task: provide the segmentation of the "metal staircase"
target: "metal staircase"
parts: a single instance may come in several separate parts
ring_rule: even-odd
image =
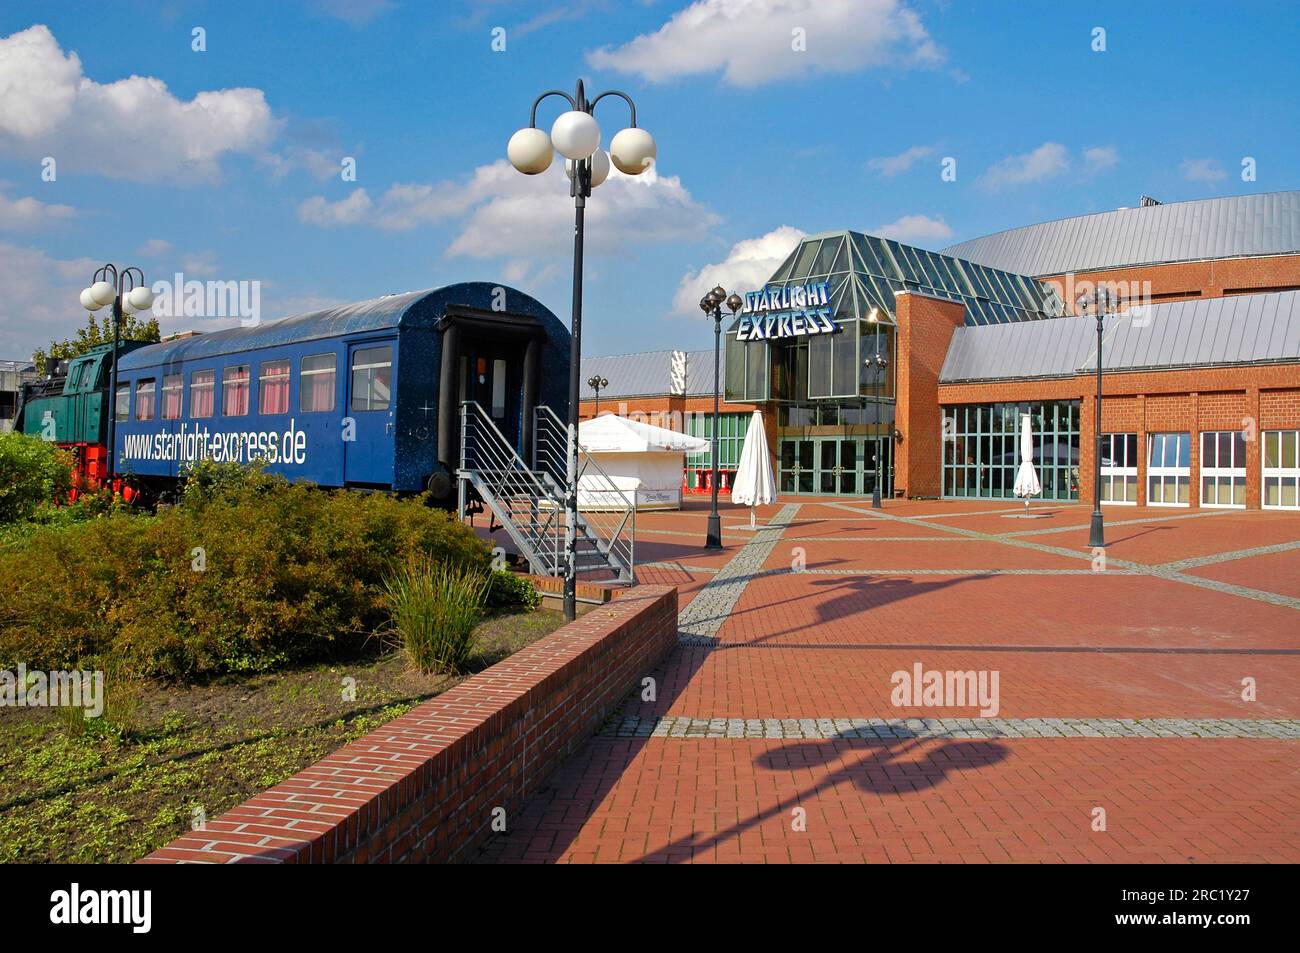
[[[457,472],[459,513],[463,520],[470,489],[483,501],[537,574],[564,576],[566,569],[565,537],[566,521],[565,504],[567,429],[547,407],[536,407],[533,447],[534,466],[530,468],[480,405],[470,400],[461,403],[461,465]],[[635,508],[589,456],[581,459],[579,479],[584,495],[593,495],[602,502],[601,511],[582,510],[576,519],[577,571],[611,573],[619,582],[634,583]]]

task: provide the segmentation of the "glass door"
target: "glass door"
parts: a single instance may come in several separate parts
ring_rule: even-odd
[[[830,495],[852,495],[857,494],[859,466],[859,441],[854,439],[822,438],[817,441],[817,456],[818,470],[816,484],[818,493]]]
[[[811,439],[781,439],[780,444],[780,475],[779,480],[780,492],[810,494],[814,492],[815,482],[815,441]]]

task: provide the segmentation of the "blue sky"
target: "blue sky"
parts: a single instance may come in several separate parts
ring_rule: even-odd
[[[707,2],[411,2],[407,0],[280,0],[274,3],[124,2],[91,5],[7,0],[0,16],[0,358],[20,358],[85,321],[76,296],[101,261],[141,265],[148,277],[260,282],[263,320],[387,293],[480,279],[513,283],[568,320],[572,206],[559,170],[524,178],[504,164],[505,145],[539,92],[585,78],[590,90],[626,89],[660,148],[655,172],[639,180],[612,177],[589,203],[585,349],[590,354],[708,344],[712,334],[692,303],[713,283],[744,289],[760,283],[800,234],[848,226],[934,248],[1016,225],[1136,204],[1142,192],[1166,201],[1296,188],[1300,181],[1295,8],[1283,3],[1030,3],[909,0],[711,0]],[[597,111],[605,145],[628,120],[622,102],[607,99]],[[233,321],[203,316],[163,319],[164,330],[215,329]],[[344,157],[356,159],[356,182],[340,178]],[[538,114],[546,129],[560,109],[553,99]],[[1241,180],[1242,157],[1254,158],[1256,179]],[[943,159],[956,159],[955,181],[940,178]],[[193,50],[195,28],[204,30],[205,51]]]

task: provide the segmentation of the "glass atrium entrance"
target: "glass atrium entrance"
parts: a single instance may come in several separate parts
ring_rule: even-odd
[[[886,438],[838,437],[781,438],[779,442],[778,463],[778,486],[780,492],[813,495],[867,496],[873,493],[876,480],[876,454],[881,453],[882,495],[889,496],[892,491],[892,441]]]

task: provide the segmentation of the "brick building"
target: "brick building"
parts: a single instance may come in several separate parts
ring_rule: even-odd
[[[751,410],[762,411],[782,493],[855,496],[872,492],[879,466],[884,493],[912,497],[1012,497],[1022,416],[1030,416],[1044,498],[1089,501],[1093,493],[1096,318],[1077,315],[1078,301],[1100,285],[1119,295],[1120,305],[1103,320],[1102,495],[1106,504],[1300,508],[1300,191],[1141,206],[1035,225],[964,242],[937,253],[848,230],[808,236],[726,326],[722,464],[734,463]],[[649,415],[666,425],[708,437],[712,404],[712,351],[622,355],[584,360],[583,375],[607,378],[600,410]],[[687,469],[708,466],[705,454]]]

